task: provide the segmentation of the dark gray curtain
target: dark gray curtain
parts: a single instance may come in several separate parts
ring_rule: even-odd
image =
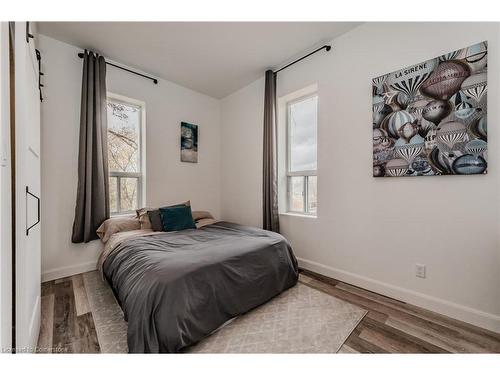
[[[85,51],[84,55],[81,102],[78,172],[78,183],[75,214],[72,236],[72,243],[88,242],[98,238],[96,232],[101,223],[109,217],[109,199],[107,152],[106,63],[104,57]]]
[[[270,231],[279,232],[278,196],[277,181],[277,122],[276,99],[276,74],[271,70],[267,70],[265,76],[264,122],[263,139],[263,228]]]

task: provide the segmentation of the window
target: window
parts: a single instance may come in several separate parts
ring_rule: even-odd
[[[313,215],[317,215],[317,128],[318,96],[314,94],[291,101],[287,103],[287,173],[288,211],[291,212]]]
[[[108,94],[107,108],[108,126],[108,153],[110,210],[112,215],[132,212],[143,205],[144,179],[144,160],[143,133],[145,114],[144,104],[137,101],[112,94]]]

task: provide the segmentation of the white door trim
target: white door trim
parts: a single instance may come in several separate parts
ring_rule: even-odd
[[[12,209],[11,182],[12,177],[11,173],[10,124],[10,88],[9,81],[10,77],[9,58],[9,53],[2,53],[0,56],[0,76],[2,78],[0,82],[0,351],[8,351],[12,346]],[[9,51],[9,26],[8,22],[0,22],[0,51]]]

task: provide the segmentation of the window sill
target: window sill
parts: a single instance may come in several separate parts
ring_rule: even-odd
[[[110,218],[119,217],[124,217],[129,216],[133,214],[137,215],[135,210],[133,211],[129,211],[117,213],[112,213],[110,214]]]
[[[285,216],[296,217],[312,219],[316,219],[318,218],[317,215],[305,214],[301,213],[289,212],[284,212],[279,214],[281,216]]]

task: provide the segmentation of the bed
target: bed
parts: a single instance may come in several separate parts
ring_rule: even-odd
[[[179,352],[198,342],[231,319],[262,304],[296,284],[298,277],[297,262],[290,246],[284,237],[278,234],[260,229],[226,222],[218,222],[198,228],[173,232],[154,232],[150,230],[134,230],[113,235],[99,260],[99,266],[123,310],[128,326],[128,345],[130,353],[174,353]]]

